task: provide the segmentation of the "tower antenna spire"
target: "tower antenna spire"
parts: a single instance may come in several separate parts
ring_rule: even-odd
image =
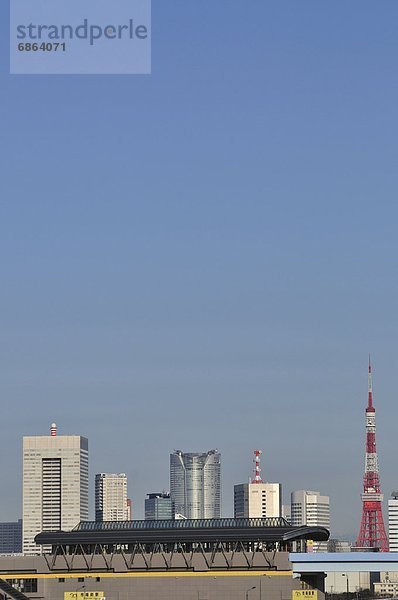
[[[263,483],[260,473],[261,473],[260,463],[261,459],[260,457],[263,451],[259,450],[255,450],[254,453],[254,458],[253,462],[255,463],[255,467],[254,472],[255,476],[253,480],[252,479],[252,483]]]
[[[373,405],[373,400],[372,381],[372,373],[371,358],[369,353],[368,373],[368,408],[374,410]]]
[[[376,426],[375,409],[373,403],[372,376],[372,368],[369,354],[368,373],[368,404],[366,410],[366,442],[365,465],[365,472],[363,480],[363,491],[361,498],[363,505],[362,516],[360,530],[356,544],[358,547],[371,548],[376,548],[382,551],[388,551],[388,543],[382,513],[382,508],[383,494],[381,494],[377,453],[376,448]]]

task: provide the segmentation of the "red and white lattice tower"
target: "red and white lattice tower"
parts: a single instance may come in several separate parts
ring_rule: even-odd
[[[368,405],[366,409],[366,440],[365,473],[363,483],[363,493],[361,497],[363,505],[362,517],[359,535],[356,543],[357,547],[376,548],[382,551],[388,551],[388,542],[385,529],[382,512],[382,507],[383,495],[380,489],[380,484],[377,453],[376,448],[376,428],[375,409],[373,405],[372,380],[372,371],[369,357],[368,380]]]
[[[260,465],[260,456],[263,452],[260,450],[255,450],[254,453],[254,457],[255,457],[253,461],[255,463],[255,467],[254,472],[255,476],[251,483],[263,483],[263,482],[260,475],[261,470]]]
[[[53,437],[57,436],[57,425],[54,423],[51,424],[50,433],[52,437]]]

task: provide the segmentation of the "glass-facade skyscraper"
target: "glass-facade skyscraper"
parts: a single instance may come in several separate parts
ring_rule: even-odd
[[[185,453],[178,450],[170,454],[170,493],[176,515],[180,514],[189,519],[197,519],[202,518],[209,519],[221,517],[221,454],[215,450],[211,450],[205,453]]]
[[[170,520],[174,518],[173,504],[169,493],[163,492],[159,493],[154,493],[148,494],[148,498],[145,501],[145,520]]]
[[[16,522],[4,522],[0,523],[0,554],[3,553],[9,554],[20,553],[22,552],[22,521],[21,519]]]

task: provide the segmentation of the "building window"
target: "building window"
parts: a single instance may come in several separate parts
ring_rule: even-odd
[[[37,579],[8,579],[7,582],[8,583],[17,590],[24,593],[37,593],[38,589],[37,584]]]
[[[60,583],[64,583],[65,582],[65,578],[59,578],[58,581]]]

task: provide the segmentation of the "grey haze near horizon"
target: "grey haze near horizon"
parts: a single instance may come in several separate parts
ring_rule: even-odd
[[[0,4],[1,89],[0,206],[1,296],[0,384],[3,424],[0,440],[2,491],[0,521],[15,520],[21,516],[22,435],[48,434],[51,421],[57,421],[59,432],[85,435],[89,438],[91,484],[96,472],[127,472],[134,517],[143,517],[144,494],[169,488],[169,454],[174,449],[199,452],[218,447],[222,455],[223,515],[232,515],[233,486],[251,476],[253,449],[263,449],[263,478],[282,482],[285,502],[293,489],[314,489],[331,496],[333,534],[355,536],[361,513],[360,497],[364,461],[367,352],[372,352],[381,485],[386,496],[398,486],[395,420],[398,383],[397,346],[397,114],[398,4],[392,0],[382,2],[259,2],[188,0],[165,3],[153,1],[153,75],[149,77],[9,77],[7,63],[7,6]]]

